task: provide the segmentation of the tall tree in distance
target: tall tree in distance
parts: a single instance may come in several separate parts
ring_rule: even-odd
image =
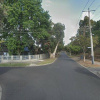
[[[54,26],[52,30],[53,34],[54,38],[55,37],[56,42],[55,46],[56,45],[54,50],[53,53],[52,55],[51,53],[51,57],[55,57],[55,56],[59,43],[63,45],[63,41],[64,35],[65,25],[61,23],[57,23],[55,24],[54,25]]]

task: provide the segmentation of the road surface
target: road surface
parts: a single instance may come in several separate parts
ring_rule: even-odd
[[[96,76],[90,72],[86,69],[81,66],[71,59],[64,53],[62,52],[59,58],[53,64],[49,65],[36,67],[20,68],[0,68],[0,83],[3,91],[2,92],[2,100],[100,100],[100,79]]]

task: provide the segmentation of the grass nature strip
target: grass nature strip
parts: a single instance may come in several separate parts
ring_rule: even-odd
[[[52,64],[57,58],[51,58],[49,59],[45,59],[45,60],[38,63],[37,65],[41,66],[40,65]]]
[[[25,67],[29,65],[31,63],[2,63],[1,62],[0,67]]]
[[[2,63],[1,62],[0,67],[26,67],[31,66],[29,65],[33,63],[31,62],[29,63],[28,61],[27,63],[25,62],[26,63],[22,62],[23,63],[17,62],[10,62],[8,63]],[[36,62],[33,62],[34,65],[33,66],[37,65],[35,66],[38,66],[45,65],[53,63],[56,59],[57,58],[51,58],[53,59],[49,58],[51,59],[44,59],[43,61],[39,61],[35,63]]]

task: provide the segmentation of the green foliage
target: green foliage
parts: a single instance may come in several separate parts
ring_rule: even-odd
[[[61,42],[58,46],[57,52],[58,51],[59,52],[64,50],[64,44],[61,44]]]
[[[41,40],[44,40],[49,38],[50,36],[50,35],[46,30],[41,28],[41,30],[40,28],[38,33],[34,35],[34,38]]]
[[[55,23],[52,31],[54,36],[55,35],[57,41],[60,41],[58,40],[63,41],[64,36],[64,32],[65,28],[64,24],[59,23],[56,23],[56,25]]]
[[[76,40],[76,41],[81,47],[84,53],[85,52],[86,52],[88,46],[90,46],[90,38],[88,37],[84,37],[83,35],[79,35]]]
[[[65,46],[65,50],[68,52],[70,52],[74,54],[78,54],[80,52],[81,48],[80,46],[71,44],[67,44],[69,45]]]
[[[84,20],[80,20],[79,26],[81,27],[86,26],[90,25],[89,24],[89,19],[86,15],[84,18]]]
[[[0,3],[0,29],[2,29],[3,25],[3,20],[5,15],[4,12],[3,4]]]
[[[79,33],[75,36],[70,38],[71,42],[71,43],[66,46],[65,49],[66,50],[75,54],[75,52],[78,53],[83,53],[84,57],[84,62],[85,60],[85,55],[86,51],[87,53],[91,52],[89,48],[87,47],[91,47],[90,40],[89,25],[89,19],[86,15],[84,18],[84,20],[80,20],[78,32]],[[100,48],[99,43],[100,45],[100,33],[99,35],[100,31],[100,21],[94,22],[96,21],[91,20],[92,31],[94,35],[93,36],[93,42],[94,50],[99,46]]]
[[[54,44],[54,50],[55,48],[55,47],[59,41],[58,51],[61,50],[61,46],[65,45],[64,44],[63,41],[64,35],[65,25],[61,23],[57,23],[55,24],[54,25],[52,29],[52,41],[50,41],[54,43],[53,44],[51,43],[53,46]],[[51,49],[51,51],[52,51],[52,50]]]
[[[74,53],[78,53],[81,49],[81,47],[80,46],[72,45],[71,47],[71,51]]]
[[[17,37],[15,37],[9,36],[7,40],[7,43],[6,44],[10,55],[15,54],[20,55],[24,50],[24,48],[26,45],[25,41],[19,41]]]
[[[97,36],[99,40],[99,45],[100,43],[100,21],[97,21],[95,25],[92,29],[94,36]]]
[[[4,5],[7,9],[7,15],[3,20],[3,24],[4,24],[3,28],[4,32],[2,32],[1,39],[5,39],[6,44],[10,55],[15,54],[19,54],[19,55],[23,53],[25,47],[27,46],[29,49],[31,53],[31,54],[38,53],[43,52],[41,53],[53,52],[54,49],[58,41],[60,41],[59,51],[63,46],[63,42],[65,26],[63,24],[59,23],[54,24],[54,27],[52,28],[53,23],[50,19],[50,14],[49,16],[48,11],[46,11],[42,8],[41,4],[41,0],[5,0],[4,3]]]
[[[77,35],[74,39],[74,45],[75,43],[80,45],[84,53],[85,52],[89,49],[86,48],[91,46],[90,42],[90,38],[89,27],[89,17],[85,16],[84,19],[85,20],[80,20],[79,27],[80,25],[79,29],[78,33],[79,31],[79,35]],[[96,23],[95,21],[91,20],[92,30],[98,29],[99,27],[98,23],[100,22],[98,22]],[[93,37],[93,42],[95,48],[98,43],[98,38],[95,34]],[[96,32],[92,32],[95,33],[96,35]]]
[[[41,2],[38,0],[12,0],[14,1],[9,0],[5,0],[5,3],[4,3],[8,8],[7,12],[8,14],[7,18],[4,19],[4,28],[5,32],[2,33],[2,37],[0,38],[4,38],[6,40],[8,49],[10,54],[21,54],[23,51],[25,46],[28,46],[31,52],[35,51],[33,52],[37,51],[37,47],[39,45],[44,45],[44,41],[42,40],[48,40],[50,36],[49,31],[51,28],[51,23],[50,16],[46,10],[45,12],[41,5]],[[35,48],[36,50],[34,50]]]
[[[89,22],[89,18],[90,17],[86,16],[85,15],[84,20],[80,20],[79,25],[80,27],[89,26]],[[90,20],[91,21],[91,25],[94,26],[96,22],[92,20]]]
[[[84,52],[85,52],[89,49],[87,48],[91,46],[90,41],[90,37],[86,37],[82,35],[78,35],[80,36],[75,37],[74,41],[71,43],[74,45],[79,45],[83,51]],[[98,44],[98,37],[96,35],[94,38],[93,36],[93,42],[95,48]]]
[[[91,49],[88,49],[88,47],[91,47],[90,40],[90,38],[88,37],[86,37],[82,35],[77,35],[79,36],[73,37],[71,39],[71,43],[66,46],[65,48],[66,50],[75,54],[83,52],[84,53],[85,53]],[[93,36],[93,42],[95,48],[98,44],[98,38],[96,35],[94,38]]]

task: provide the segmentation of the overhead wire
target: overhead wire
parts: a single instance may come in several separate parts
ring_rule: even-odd
[[[100,6],[100,5],[98,5],[93,13],[93,14],[97,11]]]
[[[95,19],[99,20],[100,19],[100,15]]]
[[[82,12],[83,11],[84,11],[88,4],[90,0],[88,0],[86,4],[83,9]],[[93,0],[91,4],[90,4],[88,8],[90,8],[96,0]],[[81,19],[82,11],[80,15],[77,23],[76,25],[77,27],[78,22],[79,24],[80,17]],[[100,7],[95,8],[98,9]],[[86,14],[85,15],[86,17]]]
[[[83,9],[81,10],[84,11],[82,10],[86,10],[85,9],[88,4],[90,0],[88,0],[85,5]],[[77,22],[76,26],[76,28],[78,24],[82,15],[82,12],[81,13]]]
[[[88,4],[90,0],[88,0],[85,6],[82,11],[85,10],[85,9]]]
[[[90,8],[93,4],[95,1],[96,0],[93,0],[89,7],[87,8]]]
[[[94,14],[100,7],[100,5],[98,5],[93,13]],[[100,15],[100,11],[98,14],[94,15],[92,19],[96,18],[94,17],[96,16],[97,18],[97,15]]]
[[[90,0],[88,0],[86,4],[83,9],[83,10],[81,11],[84,11],[88,4]],[[76,28],[78,24],[82,15],[82,12],[81,13],[80,15],[77,23],[76,26]],[[95,1],[96,0],[93,0],[91,4],[90,4],[88,8],[90,8],[93,4]],[[99,6],[95,9],[97,10],[99,7]],[[87,15],[85,12],[85,17]]]

